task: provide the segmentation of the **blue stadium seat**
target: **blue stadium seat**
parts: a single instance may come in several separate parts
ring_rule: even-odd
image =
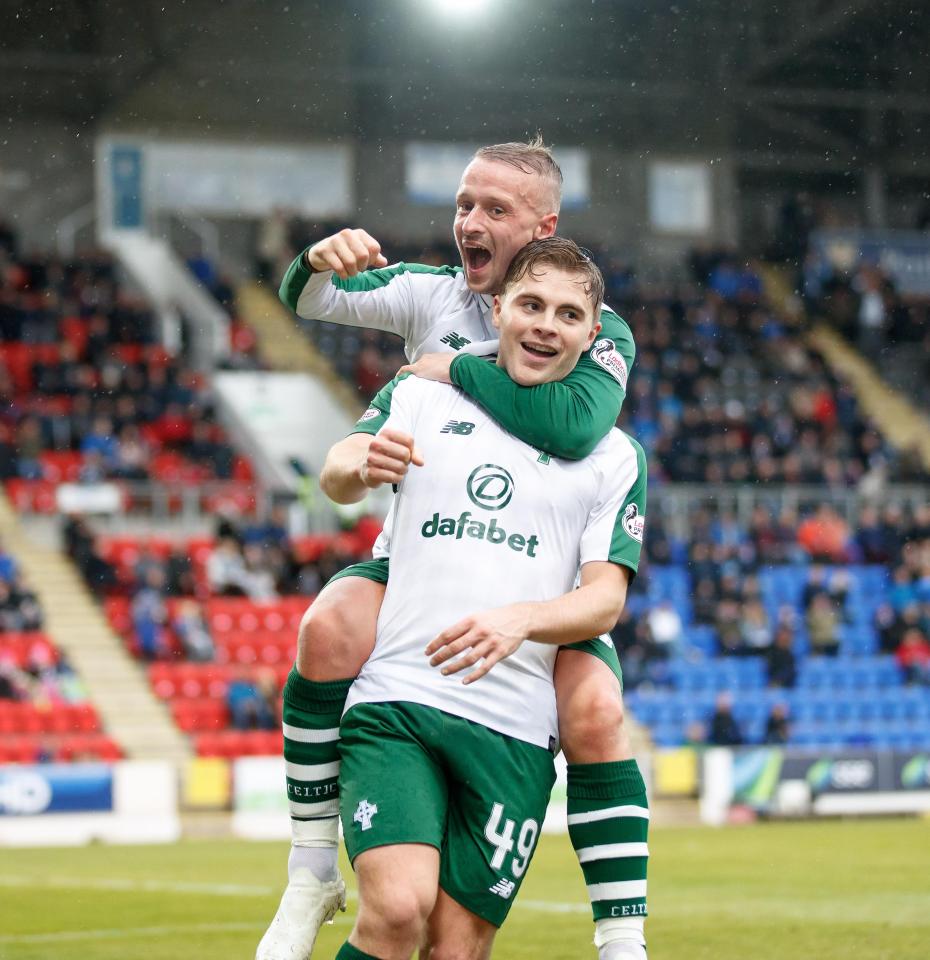
[[[712,626],[706,625],[692,625],[684,630],[684,641],[685,645],[699,651],[703,656],[712,657],[716,654],[718,647],[716,632]]]

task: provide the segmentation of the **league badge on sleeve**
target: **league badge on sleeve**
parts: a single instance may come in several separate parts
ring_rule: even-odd
[[[626,506],[622,523],[624,528],[630,537],[641,543],[643,542],[645,522],[645,516],[639,513],[639,509],[636,503],[631,503]]]
[[[362,415],[357,422],[361,423],[369,421],[381,415],[382,411],[374,407],[369,407]]]
[[[626,362],[611,339],[603,338],[595,341],[590,351],[592,359],[615,378],[626,391],[628,376],[628,370]]]

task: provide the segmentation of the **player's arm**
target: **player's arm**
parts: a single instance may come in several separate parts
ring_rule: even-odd
[[[628,325],[608,308],[601,312],[602,330],[591,349],[583,354],[573,371],[563,380],[530,387],[516,385],[504,370],[470,354],[458,353],[448,361],[448,379],[479,403],[507,430],[534,447],[561,458],[580,459],[588,455],[614,425],[624,401],[628,375],[635,358],[635,345]],[[446,379],[433,373],[428,366],[432,355],[426,355],[412,369],[412,373],[432,379]],[[445,360],[444,355],[435,355],[437,363]]]
[[[527,601],[489,610],[464,619],[442,632],[426,649],[432,666],[442,666],[442,673],[448,675],[480,663],[462,682],[468,684],[485,675],[496,663],[515,652],[525,640],[561,645],[583,641],[609,631],[616,624],[624,605],[631,574],[628,568],[608,562],[594,561],[582,566],[580,587],[550,601]]]
[[[357,422],[353,433],[333,446],[328,453],[320,477],[321,490],[336,503],[346,504],[359,502],[373,489],[386,483],[399,484],[411,464],[423,465],[423,458],[414,445],[413,437],[407,432],[387,425],[392,411],[393,391],[399,381],[397,377],[378,392],[369,407]]]
[[[402,263],[389,266],[378,242],[362,229],[344,229],[308,247],[291,263],[280,285],[279,296],[283,303],[302,318],[383,330],[407,337],[412,320],[414,305],[408,281],[407,266]]]

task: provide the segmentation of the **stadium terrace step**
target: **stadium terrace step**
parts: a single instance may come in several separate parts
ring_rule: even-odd
[[[125,651],[122,642],[113,632],[74,568],[59,553],[38,545],[25,535],[18,518],[5,495],[0,494],[0,537],[16,557],[35,589],[45,614],[46,631],[57,647],[66,653],[83,682],[111,745],[95,753],[107,759],[129,756],[135,758],[158,758],[181,762],[191,754],[187,739],[177,731],[168,712],[152,694],[142,672]],[[76,755],[95,754],[88,744],[79,742],[71,752]]]
[[[872,418],[884,436],[899,450],[919,450],[925,468],[930,470],[930,421],[915,408],[906,397],[884,380],[869,358],[864,357],[833,329],[821,324],[809,334],[808,341],[821,351],[833,370],[851,385],[864,412]]]
[[[346,410],[356,411],[360,404],[355,393],[316,350],[296,324],[294,317],[268,288],[256,283],[240,285],[237,291],[237,311],[253,330],[257,338],[259,354],[268,367],[275,370],[310,373],[322,379],[338,401]]]

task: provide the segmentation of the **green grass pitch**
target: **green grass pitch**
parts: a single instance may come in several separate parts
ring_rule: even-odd
[[[650,919],[647,926],[651,960],[850,960],[926,960],[930,955],[930,820],[903,820],[772,824],[721,829],[656,829],[651,834]],[[0,959],[5,960],[113,960],[137,956],[149,960],[251,960],[257,942],[276,905],[285,870],[287,844],[210,841],[167,846],[0,850]],[[544,837],[515,908],[498,938],[494,956],[505,960],[596,958],[582,880],[566,837]],[[331,958],[349,931],[354,899],[347,914],[322,932],[314,957]]]

